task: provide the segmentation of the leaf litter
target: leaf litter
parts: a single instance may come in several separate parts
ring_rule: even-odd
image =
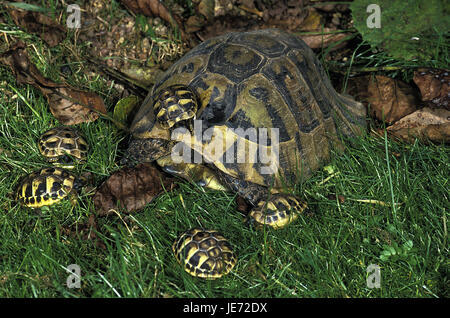
[[[166,175],[153,165],[148,163],[142,163],[133,168],[125,167],[115,172],[99,187],[94,195],[93,200],[96,211],[99,216],[113,215],[117,211],[122,211],[127,214],[140,211],[157,196],[166,190],[169,191],[175,187],[175,178]]]
[[[63,124],[68,125],[73,125],[81,123],[94,121],[99,117],[99,113],[106,113],[106,108],[104,104],[103,99],[96,94],[91,92],[82,91],[65,84],[60,84],[44,77],[34,64],[30,60],[26,51],[25,43],[18,41],[7,51],[0,56],[0,62],[10,67],[11,71],[16,77],[17,83],[31,85],[39,90],[47,99],[51,113]]]

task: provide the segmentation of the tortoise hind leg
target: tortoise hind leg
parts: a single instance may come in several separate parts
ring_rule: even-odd
[[[292,195],[279,193],[270,195],[268,188],[263,186],[233,177],[222,172],[218,171],[217,174],[220,182],[231,190],[236,192],[250,202],[254,206],[248,216],[248,220],[256,226],[266,225],[278,229],[284,227],[292,222],[307,208],[307,203]]]

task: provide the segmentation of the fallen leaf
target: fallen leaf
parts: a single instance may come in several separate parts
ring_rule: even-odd
[[[300,1],[277,1],[270,5],[264,10],[263,15],[264,22],[267,27],[273,27],[280,28],[291,31],[298,30],[301,25],[308,14],[308,12],[304,7],[304,1]],[[263,6],[261,2],[261,6]]]
[[[185,28],[186,32],[191,33],[196,32],[202,29],[202,28],[206,23],[205,19],[204,19],[201,17],[194,15],[195,16],[190,16],[187,20],[185,24]]]
[[[47,99],[52,113],[62,124],[69,125],[73,125],[84,122],[88,122],[96,120],[99,116],[97,112],[106,113],[106,108],[101,97],[91,92],[87,92],[76,89],[64,84],[56,83],[44,77],[40,72],[35,65],[30,62],[24,43],[19,41],[8,50],[0,56],[0,62],[10,67],[11,71],[16,77],[18,83],[31,85],[39,89]]]
[[[299,27],[298,30],[305,32],[317,33],[316,34],[306,35],[301,35],[302,40],[306,42],[308,46],[314,49],[318,48],[327,47],[334,43],[336,43],[347,37],[351,33],[340,32],[336,27],[332,28],[326,27],[322,28],[324,24],[324,17],[314,8],[308,8],[306,17]],[[335,50],[344,46],[346,42],[344,41],[335,46],[332,50]]]
[[[51,47],[56,46],[66,38],[66,29],[48,16],[40,12],[36,12],[23,10],[10,9],[8,12],[16,25],[21,27],[30,33],[36,34],[40,37]]]
[[[149,87],[153,86],[164,73],[161,67],[166,64],[172,64],[168,61],[161,60],[159,67],[153,66],[155,67],[149,67],[141,65],[128,65],[121,67],[120,71],[126,76],[130,78],[129,81],[137,84],[141,87]],[[104,71],[107,71],[106,67]],[[108,72],[111,74],[113,72]]]
[[[426,102],[428,107],[435,108],[444,108],[450,111],[450,71],[441,69],[419,69],[415,71],[413,80],[418,87],[421,93],[422,101]]]
[[[242,213],[247,215],[250,210],[251,206],[243,197],[239,196],[237,196],[235,200],[237,206],[237,210]]]
[[[21,41],[18,41],[11,46],[8,50],[0,55],[0,62],[10,67],[11,71],[15,76],[19,84],[27,84],[32,85],[36,87],[43,86],[51,88],[60,86],[60,84],[57,84],[43,77],[39,70],[37,69],[35,65],[30,62],[26,49],[25,43]]]
[[[309,31],[320,30],[321,24],[322,26],[323,20],[322,15],[317,12],[314,8],[310,8],[308,11],[308,15],[307,16],[302,23],[300,27],[300,30],[305,31]]]
[[[315,9],[321,10],[327,12],[331,12],[336,10],[336,5],[338,4],[329,3],[331,4],[322,4],[318,3],[314,5]]]
[[[425,142],[429,141],[437,143],[450,143],[450,111],[445,109],[433,109],[426,107],[416,111],[409,115],[402,118],[391,126],[387,128],[387,132],[392,136],[408,142],[413,142],[417,138]]]
[[[255,15],[261,18],[265,17],[264,16],[264,13],[256,8],[253,0],[241,0],[240,2],[239,9]]]
[[[216,36],[231,32],[238,32],[249,31],[267,28],[277,28],[290,31],[297,30],[309,12],[304,9],[304,0],[286,0],[273,2],[248,0],[214,0],[214,15],[215,19],[210,20],[205,26],[201,19],[196,18],[189,21],[189,28],[196,31],[196,36],[203,41]],[[200,0],[196,3],[202,3],[209,4],[210,0]],[[199,4],[199,10],[201,9]]]
[[[415,111],[420,102],[413,88],[401,81],[383,76],[378,75],[374,76],[369,76],[359,77],[356,85],[358,92],[354,94],[356,95],[359,101],[371,106],[369,108],[371,116],[390,124]]]
[[[345,203],[346,198],[342,195],[337,195],[337,196],[334,194],[330,194],[326,197],[330,200],[334,200],[332,201],[338,200],[341,204]]]
[[[91,122],[98,119],[99,115],[96,111],[106,114],[107,112],[102,98],[93,92],[89,92],[78,90],[67,86],[52,89],[49,93],[46,89],[42,90],[42,91],[47,98],[51,112],[58,121],[65,125],[74,125],[85,122]]]
[[[260,29],[260,27],[253,21],[251,21],[246,17],[225,16],[219,19],[215,19],[210,23],[203,27],[199,24],[195,25],[195,23],[200,23],[200,21],[193,21],[193,28],[201,28],[203,29],[195,33],[202,41],[224,34],[231,32],[235,32],[250,31]]]
[[[178,20],[180,20],[176,16],[172,14],[164,4],[158,0],[121,0],[122,3],[131,11],[136,14],[142,14],[146,16],[154,16],[159,17],[169,23],[173,28],[177,28],[180,32],[182,39],[186,38],[182,25]]]
[[[123,210],[127,213],[135,212],[144,208],[146,204],[150,203],[156,196],[166,189],[171,190],[174,186],[174,177],[168,177],[160,172],[156,167],[149,163],[142,163],[133,168],[127,167],[121,169],[109,177],[98,189],[93,197],[94,205],[98,214],[102,216],[114,214],[113,210]]]
[[[199,13],[206,18],[207,21],[209,21],[213,20],[214,16],[214,12],[215,2],[214,0],[202,0],[198,3],[197,8],[197,12]]]
[[[315,49],[329,46],[334,43],[336,43],[340,41],[346,37],[350,35],[350,33],[340,32],[335,32],[338,30],[334,28],[324,28],[322,29],[312,30],[318,34],[308,35],[301,35],[300,37],[310,48]],[[333,47],[333,51],[334,50],[338,49],[342,47],[347,43],[344,40],[342,43]]]
[[[201,30],[204,26],[213,21],[215,13],[215,4],[214,0],[202,0],[197,3],[195,11],[196,13],[195,15],[191,15],[184,24],[185,31],[188,33],[192,33]]]
[[[132,116],[129,115],[134,111],[138,105],[139,107],[139,101],[140,101],[138,97],[134,95],[130,95],[126,97],[119,100],[114,108],[113,118],[122,123],[125,125],[127,124],[127,117],[128,119]]]

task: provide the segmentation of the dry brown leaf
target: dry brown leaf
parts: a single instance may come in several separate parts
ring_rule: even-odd
[[[66,32],[65,28],[49,17],[43,13],[30,11],[12,9],[8,11],[13,20],[15,24],[25,29],[27,32],[36,34],[44,40],[50,47],[54,47],[64,40],[66,36]]]
[[[450,143],[450,111],[445,109],[433,109],[426,107],[416,111],[411,114],[404,117],[391,126],[387,128],[387,132],[392,136],[408,142],[413,142],[415,138],[417,138],[425,142],[430,141],[437,143]]]
[[[329,46],[332,44],[340,41],[349,35],[349,33],[334,33],[338,29],[326,28],[315,30],[313,31],[319,34],[311,35],[302,35],[301,38],[310,48],[315,49]],[[343,42],[336,46],[331,50],[335,50],[345,46],[346,42]]]
[[[278,1],[263,11],[263,16],[264,22],[265,27],[272,27],[279,28],[291,31],[298,30],[301,25],[308,14],[308,11],[304,9],[304,1],[300,1]]]
[[[75,125],[84,122],[91,122],[96,120],[100,115],[96,112],[93,109],[106,114],[106,108],[102,98],[93,92],[81,91],[67,86],[52,89],[49,93],[48,90],[43,90],[43,92],[47,98],[50,108],[51,113],[63,124],[68,125]]]
[[[308,14],[307,16],[302,23],[300,27],[300,30],[305,31],[309,31],[320,30],[321,24],[322,26],[323,20],[322,15],[317,12],[318,11],[313,8],[308,9]]]
[[[203,27],[201,31],[196,32],[196,34],[203,42],[211,38],[224,34],[231,32],[251,31],[252,30],[261,29],[254,21],[249,21],[249,19],[245,17],[226,16],[226,17],[218,19],[213,20],[213,22],[208,24]],[[193,21],[193,23],[197,21]]]
[[[214,19],[214,13],[215,1],[213,0],[202,0],[198,3],[197,8],[197,12],[206,18],[207,21],[210,21]]]
[[[8,66],[16,77],[18,83],[31,85],[41,90],[47,99],[52,113],[62,124],[69,125],[74,125],[83,122],[88,122],[96,120],[99,116],[95,111],[106,113],[106,108],[101,97],[94,93],[81,91],[64,84],[56,83],[44,77],[36,67],[30,61],[23,42],[19,41],[8,50],[0,56],[0,62]]]
[[[202,41],[224,34],[231,32],[240,32],[256,30],[268,28],[277,28],[290,31],[297,30],[304,20],[308,13],[304,8],[304,0],[288,0],[278,1],[271,3],[266,3],[262,1],[246,0],[216,0],[214,3],[214,19],[205,24],[203,20],[198,18],[193,18],[188,21],[186,29],[191,32],[195,31],[198,38]],[[212,0],[200,0],[196,1],[198,4],[207,3]]]
[[[121,2],[131,11],[136,14],[142,14],[148,16],[157,16],[170,23],[172,18],[170,13],[166,6],[158,0],[122,0]]]
[[[185,28],[186,32],[191,33],[196,32],[202,29],[202,28],[205,24],[205,19],[195,15],[193,15],[188,18],[185,24]]]
[[[142,14],[148,16],[154,16],[159,17],[167,22],[174,28],[178,28],[181,34],[182,39],[186,38],[182,25],[178,20],[176,16],[172,14],[164,4],[158,0],[121,0],[122,3],[131,11],[136,14]]]
[[[367,105],[370,104],[370,112],[372,116],[379,120],[383,120],[387,123],[392,123],[409,114],[415,111],[420,102],[414,90],[404,82],[387,77],[378,75],[376,76],[366,76],[357,78],[353,82],[353,89],[349,92],[359,100]]]
[[[153,199],[165,189],[170,190],[174,187],[174,178],[168,177],[160,172],[156,167],[149,163],[142,163],[133,168],[125,167],[116,172],[107,179],[98,189],[93,198],[94,203],[97,213],[101,216],[110,215],[122,208],[126,213],[130,213],[138,211],[144,208],[146,204],[150,203]]]
[[[429,107],[434,108],[444,108],[450,110],[450,70],[434,69],[418,69],[414,74],[413,80],[420,90],[422,99],[422,101],[426,102]]]
[[[309,32],[318,33],[313,35],[302,35],[301,37],[310,47],[314,49],[318,48],[327,47],[334,43],[341,41],[344,38],[350,34],[348,33],[336,33],[337,29],[335,28],[329,28],[327,27],[322,29],[323,21],[324,20],[322,15],[318,13],[318,11],[313,8],[309,8],[307,16],[300,26],[299,30]],[[333,50],[340,48],[346,44],[343,42],[333,48]]]
[[[322,4],[318,3],[314,5],[314,8],[322,11],[329,12],[336,11],[336,8],[337,4]]]
[[[185,31],[188,33],[196,32],[202,29],[206,25],[210,22],[214,20],[214,11],[215,5],[214,0],[202,0],[198,3],[197,3],[195,11],[198,14],[190,16],[184,24]]]
[[[0,62],[10,67],[11,71],[15,76],[19,84],[27,84],[32,85],[36,87],[40,86],[53,87],[57,87],[61,84],[57,84],[43,77],[39,70],[37,69],[35,65],[30,62],[27,52],[26,53],[25,43],[21,41],[18,41],[11,46],[7,51],[0,55]]]
[[[237,196],[235,200],[237,206],[237,210],[242,213],[244,214],[248,214],[248,211],[249,213],[251,207],[243,197],[239,196]]]

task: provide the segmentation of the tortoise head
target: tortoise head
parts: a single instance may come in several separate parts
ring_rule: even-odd
[[[169,154],[175,143],[171,138],[171,133],[174,128],[185,125],[189,126],[189,122],[194,119],[198,108],[197,99],[194,92],[187,86],[181,85],[173,85],[160,90],[155,94],[150,93],[144,101],[134,119],[131,128],[134,137],[130,144],[125,157],[120,163],[127,164],[139,162],[151,162]]]
[[[172,146],[172,141],[168,140],[153,138],[146,139],[133,139],[130,143],[124,158],[121,160],[121,164],[129,165],[133,165],[137,163],[152,162],[162,157],[170,154]]]

